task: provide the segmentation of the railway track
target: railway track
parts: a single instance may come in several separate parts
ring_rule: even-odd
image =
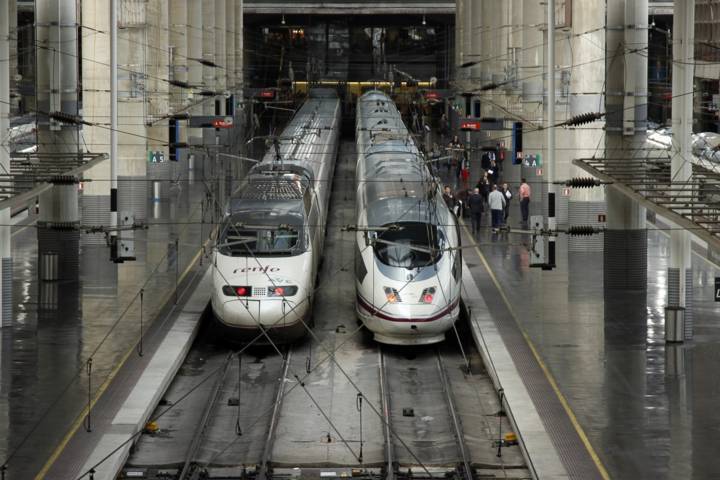
[[[453,390],[448,379],[442,353],[436,348],[421,350],[399,350],[381,346],[378,350],[383,413],[386,448],[386,478],[430,478],[442,475],[465,480],[473,480],[471,461],[453,395]]]
[[[127,478],[140,473],[147,479],[172,479],[193,480],[201,478],[239,478],[248,474],[258,478],[267,478],[278,414],[281,409],[291,352],[284,353],[284,358],[271,349],[258,349],[240,354],[208,343],[205,335],[189,354],[178,376],[159,405],[154,416],[160,416],[156,422],[157,430],[145,433],[138,442],[124,469]]]
[[[314,310],[314,334],[293,346],[292,353],[281,355],[269,348],[244,352],[239,359],[220,343],[214,344],[201,336],[158,410],[176,407],[158,421],[159,431],[142,436],[124,471],[143,470],[143,477],[151,480],[185,478],[236,478],[266,480],[285,477],[374,479],[441,478],[468,480],[475,478],[506,478],[503,467],[523,468],[519,451],[497,460],[492,442],[498,435],[494,414],[498,411],[496,394],[488,378],[481,373],[480,360],[469,339],[462,343],[477,373],[469,377],[465,372],[465,354],[455,341],[470,335],[455,337],[436,347],[387,347],[373,341],[371,333],[359,327],[355,321],[353,261],[354,236],[342,233],[339,226],[351,222],[354,215],[353,171],[355,166],[352,142],[344,142],[336,170],[325,253]],[[183,396],[204,377],[209,380],[181,402]],[[511,478],[526,478],[516,474]]]

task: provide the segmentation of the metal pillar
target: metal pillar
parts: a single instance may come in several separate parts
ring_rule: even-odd
[[[552,231],[556,229],[557,226],[555,214],[555,197],[556,187],[553,183],[555,180],[555,164],[556,160],[555,135],[555,80],[555,0],[548,0],[548,8],[547,12],[548,24],[547,30],[548,34],[547,49],[547,90],[548,94],[547,115],[547,150],[545,167],[546,167],[548,187],[548,229]],[[551,268],[556,265],[555,237],[550,235],[548,243],[548,253],[547,262]]]
[[[673,139],[671,165],[671,177],[674,182],[687,182],[692,176],[691,154],[691,140],[693,115],[693,73],[695,4],[694,0],[677,1],[674,17],[673,65],[672,80],[672,117]],[[690,232],[683,230],[671,231],[670,260],[667,276],[667,305],[665,311],[666,341],[676,341],[692,338],[692,288],[691,241]],[[667,336],[674,329],[676,334]]]
[[[12,326],[12,267],[10,221],[10,208],[0,210],[0,326],[5,327]],[[0,135],[4,134],[9,129],[10,101],[10,62],[1,60],[10,58],[10,41],[9,36],[10,28],[9,15],[10,11],[9,4],[12,0],[0,0]],[[0,145],[0,169],[5,172],[10,171],[10,158],[8,149]]]
[[[118,256],[117,231],[113,229],[118,227],[118,186],[117,182],[118,170],[118,138],[117,134],[118,122],[118,80],[117,37],[118,21],[117,16],[117,0],[110,0],[110,122],[111,126],[110,139],[110,177],[111,181],[110,186],[110,225],[111,229],[110,236],[111,258],[114,262]]]

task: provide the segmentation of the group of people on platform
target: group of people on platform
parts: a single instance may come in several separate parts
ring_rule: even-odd
[[[514,195],[509,184],[505,182],[501,183],[501,167],[492,151],[484,153],[481,160],[481,166],[482,176],[471,191],[469,184],[470,172],[467,152],[456,134],[447,147],[448,153],[446,160],[446,166],[449,174],[454,166],[456,170],[455,175],[460,189],[454,193],[449,185],[445,186],[443,196],[448,207],[457,215],[469,215],[471,222],[473,236],[479,234],[482,224],[483,215],[487,208],[490,212],[492,230],[495,234],[502,226],[507,225],[511,205]],[[524,177],[517,192],[521,209],[522,223],[527,225],[528,220],[531,189]]]

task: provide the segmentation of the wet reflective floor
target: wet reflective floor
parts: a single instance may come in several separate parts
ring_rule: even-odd
[[[88,359],[92,358],[90,393],[92,397],[127,355],[132,354],[140,336],[140,290],[143,289],[142,310],[145,331],[164,303],[173,299],[176,276],[181,276],[198,252],[203,238],[207,238],[212,226],[208,223],[201,226],[202,202],[205,198],[205,186],[201,183],[181,182],[170,190],[170,198],[148,205],[148,229],[135,232],[136,261],[116,265],[109,260],[109,248],[102,246],[81,246],[79,279],[75,281],[39,282],[37,268],[37,234],[34,227],[14,227],[12,240],[13,264],[14,327],[0,330],[0,462],[8,462],[7,478],[34,478],[74,424],[88,402]]]
[[[524,235],[494,235],[487,231],[480,235],[480,247],[515,311],[520,323],[546,363],[604,466],[612,478],[626,479],[715,478],[720,470],[720,456],[716,454],[720,439],[720,379],[720,303],[713,302],[714,277],[720,275],[720,268],[706,259],[707,252],[696,250],[692,259],[695,308],[695,338],[682,344],[666,344],[664,340],[664,306],[666,302],[666,270],[669,259],[669,239],[665,232],[650,227],[648,234],[648,287],[646,293],[619,292],[603,288],[603,254],[568,253],[566,237],[557,238],[557,269],[549,272],[529,268],[529,258]],[[519,209],[516,204],[510,215],[510,226],[518,226]],[[485,275],[482,265],[474,265],[475,275]]]

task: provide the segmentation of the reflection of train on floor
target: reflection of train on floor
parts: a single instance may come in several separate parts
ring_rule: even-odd
[[[428,344],[442,341],[446,330],[452,327],[460,312],[461,262],[460,240],[457,221],[442,199],[440,187],[431,176],[426,164],[392,100],[383,92],[371,91],[361,97],[357,105],[356,135],[358,158],[356,177],[357,187],[356,283],[358,316],[379,342],[395,344]]]
[[[323,245],[328,204],[339,139],[340,103],[333,91],[317,89],[310,92],[310,96],[259,164],[254,166],[229,201],[225,220],[220,232],[214,261],[212,309],[220,325],[235,339],[251,339],[262,334],[263,329],[274,341],[288,342],[301,337],[306,331],[304,323],[310,319],[314,284]]]

